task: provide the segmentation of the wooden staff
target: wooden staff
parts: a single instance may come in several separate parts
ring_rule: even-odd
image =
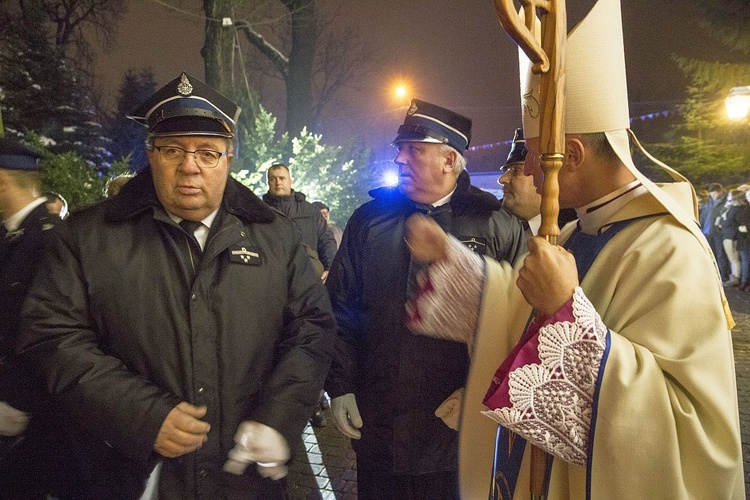
[[[541,157],[540,161],[543,174],[543,183],[541,207],[542,222],[539,231],[551,244],[556,245],[560,230],[558,226],[559,204],[559,194],[558,173],[563,164],[565,139],[564,120],[565,77],[564,60],[567,26],[565,0],[520,0],[523,10],[523,20],[511,0],[493,0],[501,23],[509,35],[521,48],[532,63],[532,72],[540,75],[539,132]],[[550,458],[546,452],[536,446],[531,447],[531,481],[530,488],[532,500],[542,500],[545,496],[546,469]],[[537,26],[537,14],[541,23]]]
[[[542,222],[538,233],[555,245],[560,232],[557,222],[559,211],[558,197],[559,193],[558,176],[564,157],[565,132],[564,127],[564,53],[567,31],[565,0],[520,0],[523,10],[523,20],[516,10],[512,0],[493,0],[501,23],[509,35],[525,53],[533,64],[532,71],[540,75],[539,130],[541,158],[541,165],[544,175],[541,208]],[[541,22],[541,37],[537,32],[537,13]]]

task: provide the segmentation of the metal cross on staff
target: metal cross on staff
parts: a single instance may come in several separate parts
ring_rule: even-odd
[[[565,46],[567,34],[567,18],[564,0],[520,0],[522,15],[517,11],[512,0],[493,0],[501,23],[509,35],[521,48],[532,63],[532,72],[540,76],[539,116],[540,162],[543,173],[543,183],[541,207],[542,222],[538,234],[544,236],[550,244],[556,245],[560,230],[558,226],[559,202],[558,174],[564,159],[565,132],[564,127],[565,70]],[[531,450],[531,481],[530,488],[532,500],[544,500],[546,472],[549,454],[534,445]]]

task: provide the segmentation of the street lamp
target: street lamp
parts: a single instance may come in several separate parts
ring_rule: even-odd
[[[733,121],[744,121],[750,113],[750,86],[738,86],[731,89],[728,95],[725,99],[725,107],[728,118]]]

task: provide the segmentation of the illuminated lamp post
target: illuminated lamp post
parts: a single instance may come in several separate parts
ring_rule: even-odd
[[[733,121],[746,121],[750,112],[750,86],[738,86],[731,89],[728,95],[725,99],[725,107],[728,118]]]

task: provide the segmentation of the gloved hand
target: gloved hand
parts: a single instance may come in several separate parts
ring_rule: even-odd
[[[255,462],[258,473],[263,477],[278,480],[286,476],[288,471],[286,463],[290,458],[290,452],[288,444],[283,436],[275,429],[255,421],[244,421],[240,425],[235,435],[235,446],[228,454],[229,458],[223,467],[224,471],[239,475],[244,473],[249,463]]]
[[[351,439],[361,439],[361,432],[359,429],[364,425],[358,409],[354,393],[348,393],[331,400],[331,410],[335,425],[340,432]]]
[[[25,430],[28,424],[29,420],[28,414],[16,409],[4,402],[0,400],[0,436],[16,436],[22,434]]]
[[[460,417],[463,397],[464,393],[464,388],[462,387],[453,392],[435,411],[435,416],[442,419],[445,424],[450,428],[457,431],[459,430]]]

